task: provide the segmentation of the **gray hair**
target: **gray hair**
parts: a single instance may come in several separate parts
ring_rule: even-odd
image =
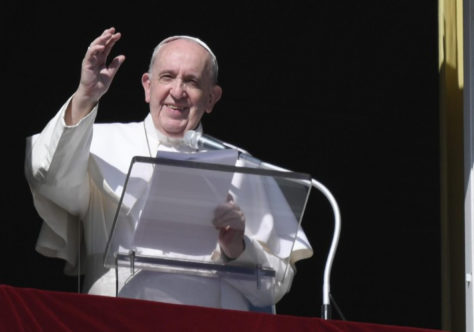
[[[210,72],[213,83],[216,84],[218,77],[218,65],[216,57],[208,45],[201,40],[195,37],[184,35],[175,35],[177,36],[172,36],[164,39],[154,48],[151,59],[148,71],[151,76],[152,69],[156,56],[162,47],[166,44],[172,41],[180,39],[184,39],[192,41],[198,44],[202,47],[210,54],[211,60]]]

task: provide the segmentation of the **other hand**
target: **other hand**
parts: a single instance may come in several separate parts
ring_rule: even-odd
[[[230,193],[227,198],[227,202],[220,205],[215,209],[215,211],[213,223],[219,231],[219,242],[221,249],[227,258],[234,259],[238,257],[245,249],[244,241],[245,221],[245,216],[240,208],[234,201]]]

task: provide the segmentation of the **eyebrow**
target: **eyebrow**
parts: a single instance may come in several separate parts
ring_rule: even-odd
[[[201,76],[191,73],[187,74],[186,73],[183,77],[183,80],[193,80],[200,81],[202,80],[202,76]],[[159,77],[165,74],[170,74],[176,77],[177,76],[177,72],[175,70],[171,69],[166,69],[162,70],[157,72],[159,73],[157,73]]]

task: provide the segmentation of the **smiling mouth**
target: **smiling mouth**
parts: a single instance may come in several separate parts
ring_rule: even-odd
[[[186,110],[188,108],[184,107],[179,107],[175,105],[167,104],[165,104],[166,107],[172,110],[174,110],[182,112]]]

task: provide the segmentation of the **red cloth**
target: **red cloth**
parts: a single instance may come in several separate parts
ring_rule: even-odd
[[[361,332],[426,332],[435,330],[338,321],[334,320],[323,320],[319,318],[303,317],[246,312],[160,303],[147,301],[61,292],[57,292],[0,285],[0,331],[89,331],[161,331],[168,332],[199,331],[212,332],[216,331],[234,332],[250,332],[254,331],[263,332],[285,332],[289,331],[334,332],[348,331]]]

